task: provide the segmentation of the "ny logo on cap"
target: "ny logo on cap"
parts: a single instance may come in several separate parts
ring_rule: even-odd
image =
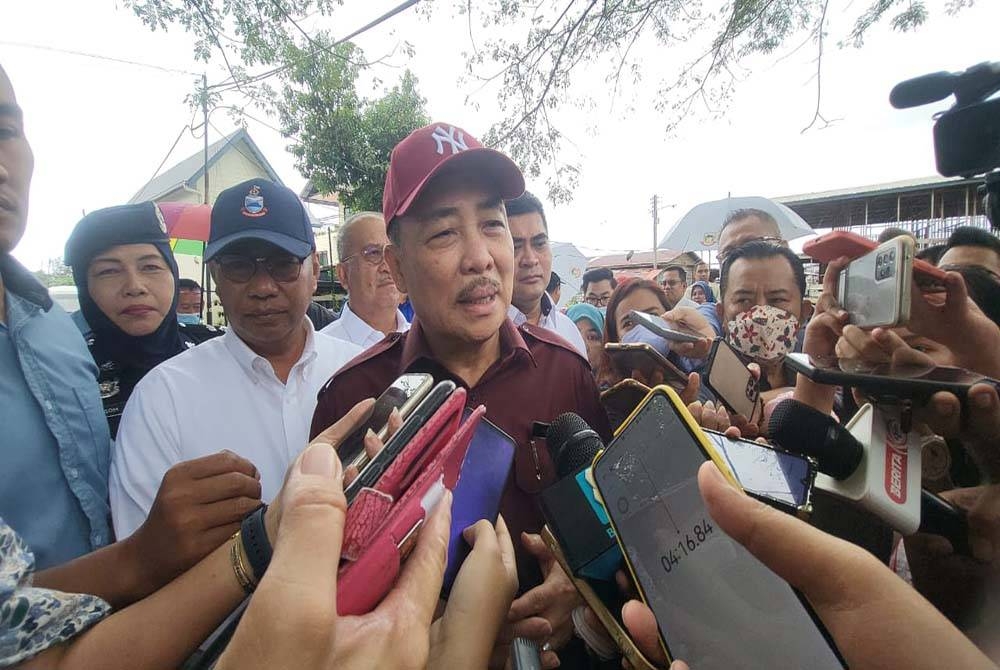
[[[259,186],[253,185],[250,189],[244,200],[244,205],[241,212],[246,216],[251,217],[258,217],[263,216],[267,213],[267,209],[264,205],[264,199],[262,195]]]
[[[447,131],[437,125],[431,137],[436,142],[436,151],[439,155],[444,153],[444,143],[450,144],[452,155],[468,149],[467,145],[464,138],[464,133],[452,126],[449,126]]]

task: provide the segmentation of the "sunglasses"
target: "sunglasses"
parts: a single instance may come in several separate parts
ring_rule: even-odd
[[[217,258],[217,265],[220,273],[226,280],[240,284],[249,282],[257,273],[259,268],[263,267],[270,277],[275,281],[281,283],[288,283],[296,281],[300,275],[304,260],[291,255],[257,258],[235,255],[228,255]]]
[[[386,245],[371,244],[366,246],[360,251],[354,254],[349,255],[339,262],[344,263],[359,257],[365,261],[372,265],[380,265],[384,259],[384,250]]]

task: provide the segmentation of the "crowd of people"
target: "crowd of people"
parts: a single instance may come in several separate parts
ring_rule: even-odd
[[[310,221],[295,192],[261,178],[224,189],[214,204],[205,257],[229,327],[204,326],[201,286],[179,275],[161,214],[155,203],[112,206],[81,218],[65,246],[82,307],[72,317],[53,304],[42,284],[11,255],[26,228],[33,159],[13,86],[0,71],[0,666],[50,668],[170,668],[182,666],[243,602],[246,608],[216,668],[505,668],[516,637],[535,641],[541,668],[603,668],[627,664],[544,540],[538,495],[557,480],[555,463],[535,425],[573,411],[607,444],[614,429],[600,394],[628,378],[650,387],[666,382],[661,374],[623,368],[606,350],[639,328],[632,311],[653,315],[696,335],[695,341],[671,342],[664,356],[684,374],[679,394],[702,427],[767,441],[769,415],[790,398],[847,422],[865,398],[791,373],[783,361],[792,352],[883,362],[906,358],[960,367],[1000,380],[1000,240],[986,230],[964,227],[921,255],[948,272],[941,292],[915,295],[906,328],[861,330],[837,301],[837,278],[848,260],[830,262],[816,305],[807,296],[804,267],[767,211],[739,209],[720,222],[718,283],[707,265],[666,267],[661,281],[618,278],[604,267],[583,274],[580,300],[562,312],[543,202],[528,192],[519,166],[458,127],[439,123],[415,130],[392,150],[381,212],[356,213],[337,231],[338,277],[349,298],[339,315],[326,314],[312,301],[320,269]],[[1000,398],[993,384],[979,383],[964,398],[942,391],[914,411],[915,429],[939,445],[933,489],[967,513],[971,556],[959,555],[945,539],[920,533],[904,538],[843,502],[818,499],[809,522],[766,506],[731,486],[709,462],[698,472],[700,492],[715,523],[807,598],[851,668],[992,668],[1000,653],[997,569],[1000,557]],[[415,371],[454,382],[517,446],[497,517],[466,527],[462,538],[471,548],[445,601],[441,597],[453,498],[447,492],[428,515],[391,591],[372,612],[339,617],[336,592],[347,505],[343,489],[354,478],[336,452],[397,376]],[[761,390],[761,411],[749,417],[728,411],[701,381],[712,343],[719,337],[743,355]],[[639,650],[658,667],[684,668],[683,659],[667,659],[652,610],[634,598],[617,614]],[[371,432],[364,447],[375,454],[383,443]]]

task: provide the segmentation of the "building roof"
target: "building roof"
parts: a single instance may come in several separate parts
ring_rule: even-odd
[[[134,203],[157,199],[185,185],[193,189],[205,171],[204,151],[199,151],[154,177],[130,199],[128,203]],[[242,128],[208,146],[208,168],[212,167],[217,161],[242,140],[250,150],[253,156],[265,170],[269,179],[279,184],[283,184],[281,179],[252,139],[246,129]]]
[[[613,268],[623,268],[647,266],[652,267],[653,259],[653,252],[651,251],[633,252],[630,257],[626,254],[617,254],[594,257],[588,263],[588,268],[608,267]],[[657,265],[666,264],[673,261],[679,257],[689,253],[691,262],[697,262],[701,259],[696,254],[660,248],[657,252]]]
[[[773,198],[776,201],[789,206],[796,205],[816,204],[833,201],[918,192],[923,192],[940,188],[947,188],[981,183],[982,179],[972,178],[946,178],[936,175],[932,176],[871,185],[861,186]]]

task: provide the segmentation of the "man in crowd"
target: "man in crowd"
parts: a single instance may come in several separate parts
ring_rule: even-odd
[[[193,325],[200,324],[202,319],[202,287],[192,279],[182,278],[178,282],[178,299],[176,311],[179,322],[188,325]]]
[[[383,252],[388,242],[383,217],[377,212],[362,212],[352,216],[338,231],[337,246],[339,261],[337,271],[338,279],[348,292],[348,302],[343,308],[339,319],[323,329],[322,333],[350,342],[364,349],[376,344],[391,332],[404,332],[409,329],[409,323],[398,308],[401,296],[386,265]]]
[[[970,226],[960,226],[955,229],[950,236],[944,250],[938,260],[939,267],[950,270],[959,270],[970,267],[980,268],[990,274],[995,280],[1000,281],[1000,239],[986,230]]]
[[[302,204],[289,188],[256,178],[222,191],[213,207],[210,238],[205,255],[230,325],[225,335],[191,349],[152,370],[137,385],[122,417],[112,463],[110,494],[115,529],[119,537],[128,537],[148,515],[155,491],[165,472],[176,462],[210,453],[223,446],[236,451],[256,466],[264,500],[271,500],[280,488],[286,469],[306,443],[317,392],[329,375],[361,351],[358,346],[331,337],[317,336],[305,313],[317,285],[319,268],[311,226]]]
[[[719,237],[719,262],[724,263],[727,256],[734,249],[750,241],[761,241],[768,242],[782,246],[787,246],[787,242],[783,238],[777,222],[771,214],[759,209],[748,208],[737,210],[731,213],[723,223]]]
[[[701,281],[710,282],[710,270],[708,264],[704,262],[699,262],[696,266],[694,274],[695,281]]]
[[[685,306],[697,308],[698,304],[684,296],[688,286],[687,281],[687,272],[682,266],[676,265],[672,265],[667,267],[664,272],[663,287],[671,304],[671,308],[679,306]]]
[[[98,370],[80,333],[67,314],[51,301],[45,288],[10,255],[26,228],[33,155],[24,133],[22,113],[5,72],[0,67],[0,125],[8,130],[0,135],[0,423],[5,433],[0,445],[0,516],[27,542],[39,571],[34,577],[34,586],[95,595],[120,608],[153,592],[219,546],[207,528],[232,535],[244,511],[230,507],[231,496],[252,499],[260,491],[251,464],[230,453],[214,453],[199,461],[179,464],[153,485],[155,500],[150,518],[130,539],[115,542],[109,525],[108,476],[111,442],[97,383]],[[194,476],[199,473],[221,476],[227,485],[220,487],[217,481]]]
[[[582,290],[585,302],[603,310],[607,305],[614,290],[617,286],[617,282],[609,268],[596,268],[584,272],[582,279]]]
[[[550,280],[552,261],[552,252],[549,242],[547,224],[542,204],[538,198],[527,191],[520,196],[506,203],[508,223],[513,240],[515,269],[512,301],[508,315],[516,326],[526,322],[549,329],[564,338],[582,355],[586,356],[586,346],[577,328],[570,319],[556,308],[556,304],[545,290]]]
[[[467,388],[469,405],[486,404],[488,417],[517,442],[512,476],[501,502],[501,511],[515,541],[522,596],[512,604],[509,627],[501,633],[501,644],[516,635],[547,638],[556,650],[571,637],[571,612],[579,602],[571,585],[537,534],[543,523],[533,497],[556,479],[544,440],[532,437],[533,421],[550,421],[567,410],[578,413],[603,437],[611,432],[587,362],[560,337],[527,321],[516,328],[507,316],[513,291],[514,251],[503,202],[517,197],[525,190],[520,170],[504,155],[485,149],[463,130],[443,124],[433,124],[415,131],[394,148],[386,180],[383,209],[391,242],[385,253],[396,284],[410,296],[416,315],[408,333],[391,335],[333,377],[321,393],[313,421],[313,434],[347,412],[359,399],[380,394],[400,373],[422,371]],[[493,660],[503,664],[507,651],[499,647]]]

